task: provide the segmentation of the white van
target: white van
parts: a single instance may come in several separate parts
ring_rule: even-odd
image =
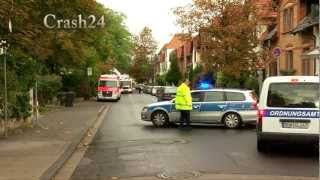
[[[257,125],[257,147],[258,151],[264,151],[269,143],[278,142],[289,142],[287,141],[310,143],[317,143],[319,140],[319,119],[320,115],[319,108],[319,78],[315,76],[281,76],[279,77],[272,77],[268,78],[264,81],[262,90],[260,95],[258,116]]]

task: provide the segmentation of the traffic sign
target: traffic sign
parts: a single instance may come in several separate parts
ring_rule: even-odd
[[[87,74],[88,76],[92,76],[92,69],[93,68],[89,67],[87,69]]]
[[[275,58],[277,58],[281,56],[282,51],[280,47],[277,47],[273,49],[273,54]]]

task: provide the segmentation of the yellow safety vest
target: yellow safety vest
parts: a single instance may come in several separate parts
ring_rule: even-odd
[[[192,110],[192,99],[190,89],[186,84],[182,83],[178,88],[176,94],[175,104],[175,108],[178,110]]]

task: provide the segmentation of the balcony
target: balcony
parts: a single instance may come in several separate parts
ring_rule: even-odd
[[[308,3],[306,4],[307,8],[307,16],[304,17],[299,23],[291,32],[294,34],[304,31],[310,28],[319,24],[319,5],[316,0],[315,2],[310,1],[313,3]]]

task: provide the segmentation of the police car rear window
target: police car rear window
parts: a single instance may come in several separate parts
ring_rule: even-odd
[[[268,108],[269,107],[276,107],[297,108],[318,108],[319,106],[319,84],[313,83],[272,83],[269,87],[267,103]]]

